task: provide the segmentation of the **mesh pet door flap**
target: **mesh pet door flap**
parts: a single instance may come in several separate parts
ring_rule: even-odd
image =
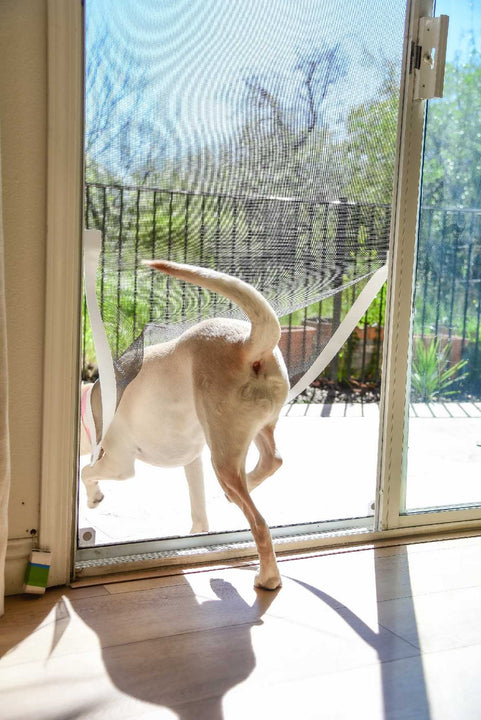
[[[215,268],[249,282],[262,292],[280,318],[300,312],[306,317],[313,306],[372,280],[310,376],[304,376],[330,340],[316,331],[309,349],[290,350],[288,368],[296,393],[321,366],[336,345],[353,329],[385,278],[388,244],[399,81],[393,56],[399,53],[404,10],[397,2],[341,3],[238,0],[210,0],[179,2],[97,0],[86,4],[86,227],[98,229],[103,237],[96,281],[97,300],[115,369],[116,403],[141,366],[143,347],[172,338],[200,319],[217,316],[243,317],[226,299],[199,288],[183,284],[141,266],[142,259],[162,258]],[[349,8],[351,28],[356,22],[356,33],[346,32],[345,14]]]

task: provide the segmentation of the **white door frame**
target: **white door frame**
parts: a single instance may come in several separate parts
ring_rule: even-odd
[[[43,452],[40,533],[40,547],[52,550],[53,556],[49,585],[69,582],[73,564],[73,544],[76,532],[77,439],[81,276],[83,92],[83,16],[81,0],[48,0],[49,92],[47,294]],[[433,532],[480,528],[481,509],[458,510],[400,515],[405,467],[406,394],[410,335],[410,307],[412,294],[419,196],[419,184],[424,121],[424,102],[412,100],[413,77],[406,68],[402,75],[396,187],[393,204],[392,245],[384,353],[383,402],[381,410],[378,493],[375,531],[370,533],[333,534],[330,540],[322,533],[311,541],[312,546],[354,542],[365,541],[425,533],[428,525]],[[405,58],[409,57],[410,45],[418,17],[432,14],[433,0],[409,0],[405,40]],[[294,551],[296,544],[292,537],[288,547]],[[196,551],[198,560],[207,558]],[[299,546],[306,547],[305,538]]]
[[[385,330],[384,361],[380,431],[376,529],[382,531],[444,525],[447,530],[480,527],[481,508],[440,509],[402,514],[406,486],[408,422],[409,398],[407,394],[411,341],[411,307],[414,283],[420,195],[420,187],[426,101],[414,100],[414,72],[410,71],[410,59],[412,42],[417,40],[418,18],[433,15],[434,0],[412,0],[408,4],[408,14],[398,127],[398,148],[393,207],[392,235]]]
[[[411,328],[410,308],[413,286],[416,242],[425,113],[425,101],[414,100],[414,75],[409,63],[411,45],[416,39],[419,17],[433,15],[434,0],[412,0],[406,21],[404,54],[398,122],[398,136],[391,232],[390,267],[386,311],[380,421],[379,462],[376,523],[379,530],[391,529],[398,526],[405,458],[406,409],[409,404],[406,394]]]
[[[46,313],[44,373],[43,440],[42,453],[39,546],[53,553],[48,585],[64,584],[70,580],[76,520],[74,503],[77,473],[78,442],[77,435],[78,416],[81,297],[81,245],[83,177],[83,10],[81,0],[48,0],[48,126],[47,225]]]

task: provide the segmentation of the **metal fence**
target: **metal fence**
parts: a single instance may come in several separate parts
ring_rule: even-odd
[[[117,320],[116,352],[135,338],[143,323],[152,320],[157,310],[153,294],[146,307],[140,307],[135,298],[137,260],[141,248],[148,248],[150,255],[201,264],[209,258],[215,267],[219,259],[234,275],[251,256],[249,243],[261,242],[261,264],[268,268],[270,259],[283,260],[278,254],[290,247],[294,253],[300,234],[326,233],[329,225],[341,248],[346,237],[364,235],[375,240],[389,238],[390,206],[355,203],[302,202],[279,198],[247,198],[140,187],[119,187],[87,183],[85,203],[85,224],[102,230],[103,238],[114,244],[119,270],[128,254],[134,267],[133,296],[128,316]],[[467,358],[469,389],[479,393],[481,296],[481,211],[425,208],[421,212],[414,326],[414,333],[425,340],[440,337],[450,343],[452,363],[458,356]],[[282,331],[281,346],[288,366],[315,355],[335,330],[359,292],[359,286],[355,284],[329,298],[281,318]],[[361,323],[323,375],[327,383],[354,383],[376,387],[380,382],[385,302],[384,287]],[[89,375],[94,364],[93,349],[89,338],[88,319],[84,308],[83,354],[84,378]],[[101,272],[100,301],[102,313],[109,294],[120,294],[120,287],[106,286]],[[281,222],[286,242],[282,250],[276,244],[272,224]],[[168,324],[172,311],[172,301],[167,284],[163,320]],[[253,233],[254,217],[257,224]]]
[[[420,214],[413,329],[415,337],[423,338],[424,343],[437,341],[442,345],[448,345],[451,365],[465,360],[464,376],[460,393],[481,396],[481,355],[480,340],[481,318],[481,209],[470,209],[423,207]]]
[[[335,295],[280,318],[283,329],[281,345],[291,376],[320,350],[337,327],[360,290],[354,283],[341,293],[335,289],[349,282],[349,274],[365,274],[387,249],[390,223],[390,206],[354,203],[343,200],[331,203],[272,197],[243,197],[158,189],[87,184],[86,188],[85,225],[102,230],[103,242],[109,245],[108,255],[118,267],[118,277],[115,281],[115,268],[101,268],[99,294],[101,312],[105,320],[110,299],[116,299],[117,316],[113,318],[114,328],[113,348],[117,356],[132,342],[145,322],[159,319],[159,298],[152,294],[141,303],[137,297],[139,260],[141,256],[160,257],[197,264],[209,263],[241,277],[249,263],[258,265],[258,288],[264,292],[263,278],[269,279],[270,265],[292,267],[301,246],[306,260],[330,247],[330,262],[337,269],[331,285]],[[329,368],[326,374],[333,378],[357,377],[377,382],[380,372],[381,327],[384,310],[384,290],[378,301],[375,312],[364,319],[371,332],[357,331]],[[168,324],[174,314],[179,318],[179,298],[172,295],[167,279],[160,321]],[[93,355],[87,317],[84,311],[83,355],[84,377],[88,375]],[[128,312],[120,313],[122,287],[121,272],[127,262],[131,270]],[[310,280],[307,265],[300,292],[307,292]],[[180,320],[188,304],[182,296]],[[342,254],[346,247],[350,248],[349,258]]]

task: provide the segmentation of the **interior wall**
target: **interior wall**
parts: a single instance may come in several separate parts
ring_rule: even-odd
[[[40,493],[43,381],[45,284],[46,233],[47,125],[47,0],[0,0],[0,46],[3,52],[0,67],[0,136],[1,140],[5,251],[5,272],[9,374],[11,449],[11,490],[9,510],[9,555],[12,564],[18,555],[18,568],[7,573],[7,590],[17,589],[25,566],[25,549],[38,529]]]

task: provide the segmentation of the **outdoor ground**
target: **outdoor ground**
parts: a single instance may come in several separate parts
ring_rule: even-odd
[[[379,409],[376,403],[337,403],[329,405],[308,403],[287,405],[277,427],[277,441],[284,460],[282,468],[254,492],[255,502],[271,526],[372,515],[375,495]],[[481,503],[481,404],[474,403],[413,404],[410,409],[407,504],[410,509],[436,506]],[[187,486],[182,469],[160,469],[138,462],[136,478],[123,482],[105,481],[102,486],[106,499],[95,509],[87,509],[82,483],[80,489],[79,528],[94,528],[96,545],[188,534],[191,526]],[[206,450],[204,456],[207,509],[211,531],[238,530],[246,527],[245,519],[237,507],[227,501],[216,480]],[[255,464],[254,450],[249,462]],[[89,462],[85,455],[80,464]]]

